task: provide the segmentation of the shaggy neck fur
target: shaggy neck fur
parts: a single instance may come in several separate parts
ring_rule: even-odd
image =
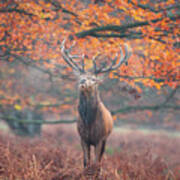
[[[86,125],[91,125],[94,121],[96,118],[97,111],[99,99],[99,96],[97,88],[95,88],[95,90],[87,92],[86,90],[86,92],[82,91],[80,91],[79,99],[79,103],[78,110],[81,118]]]

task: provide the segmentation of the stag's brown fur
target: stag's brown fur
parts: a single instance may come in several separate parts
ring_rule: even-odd
[[[87,75],[83,75],[80,79],[79,88],[79,103],[78,108],[79,112],[78,127],[78,131],[79,133],[81,138],[81,142],[84,154],[84,166],[88,165],[90,162],[90,147],[92,144],[95,148],[95,151],[96,161],[100,162],[101,159],[104,152],[106,140],[112,130],[113,124],[113,120],[111,115],[109,111],[102,102],[99,95],[98,88],[97,78],[93,75],[85,74]]]

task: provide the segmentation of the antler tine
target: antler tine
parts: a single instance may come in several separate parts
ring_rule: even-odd
[[[72,50],[76,44],[75,40],[68,50],[70,53]]]
[[[80,57],[77,55],[70,55],[69,53],[69,58],[71,62],[75,65],[80,72],[84,72],[84,60],[83,57],[84,59],[84,55],[83,53],[82,57]],[[82,67],[81,69],[77,64],[77,63],[74,62],[73,58],[82,58],[82,65],[81,63]],[[75,45],[76,43],[75,41],[68,50],[67,48],[67,51],[68,53],[71,52],[71,51]]]
[[[94,73],[97,74],[98,74],[99,69],[97,67],[96,61],[101,55],[102,54],[98,54],[94,56],[92,60],[93,61],[93,65]]]
[[[93,62],[93,68],[95,74],[97,70],[96,60],[98,55],[94,56],[92,60]]]
[[[82,69],[84,73],[85,71],[85,61],[84,57],[85,59],[85,54],[83,54],[82,57]]]
[[[116,69],[120,67],[123,63],[127,62],[127,61],[131,55],[131,50],[129,53],[128,51],[128,47],[126,43],[125,45],[125,54],[124,56],[121,46],[120,49],[120,58],[118,63],[116,65],[116,62],[118,58],[118,54],[116,54],[116,57],[112,61],[111,65],[103,69],[103,68],[99,70],[98,74],[99,73],[105,73]]]
[[[85,71],[82,69],[74,62],[73,58],[74,56],[69,54],[72,49],[75,45],[75,43],[73,43],[73,44],[69,49],[65,49],[65,45],[66,39],[64,39],[61,44],[61,51],[63,58],[68,65],[73,69],[80,72],[84,72]],[[77,59],[77,56],[76,57]]]
[[[63,58],[68,65],[73,69],[77,70],[77,68],[73,65],[71,64],[73,63],[70,63],[69,59],[66,52],[65,51],[65,40],[66,42],[65,38],[62,42],[60,48],[61,46],[61,51]]]
[[[130,57],[132,53],[133,52],[127,50],[129,49],[127,44],[125,44],[125,56],[122,58],[120,58],[120,65],[124,64],[122,63],[127,63],[127,62]],[[121,52],[122,52],[122,51],[121,50]]]
[[[96,75],[97,70],[97,66],[95,61],[93,61],[93,66],[94,72]]]

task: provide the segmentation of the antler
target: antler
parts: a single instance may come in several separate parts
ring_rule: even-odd
[[[65,43],[66,41],[65,38],[61,44],[61,51],[63,58],[68,65],[73,69],[80,72],[80,73],[84,73],[85,72],[84,67],[84,55],[83,53],[82,57],[80,57],[76,55],[70,55],[71,50],[72,50],[75,45],[75,43],[73,43],[73,45],[68,49],[65,48]],[[82,62],[81,63],[82,67],[77,66],[79,65],[72,59],[76,59],[74,58],[82,58]]]
[[[123,63],[127,63],[127,62],[131,55],[131,51],[128,51],[128,47],[126,43],[125,45],[125,54],[124,56],[121,46],[120,49],[120,58],[118,64],[117,62],[118,56],[118,52],[116,55],[114,59],[112,60],[111,61],[111,65],[107,66],[109,67],[104,67],[105,65],[103,67],[99,68],[97,68],[96,59],[101,55],[99,54],[93,58],[94,72],[95,74],[104,73],[115,70],[116,69],[120,67]]]
[[[127,62],[131,55],[131,51],[128,51],[128,47],[126,43],[125,45],[125,49],[124,47],[125,53],[124,55],[121,46],[120,49],[120,58],[118,63],[117,64],[118,56],[118,52],[113,60],[112,58],[111,60],[111,64],[109,66],[105,67],[105,63],[102,67],[98,68],[96,62],[96,60],[102,55],[100,54],[96,55],[93,59],[93,65],[94,73],[97,74],[109,72],[114,70],[120,67],[123,63],[127,63]],[[71,55],[70,53],[73,48],[75,45],[75,43],[68,49],[65,48],[65,43],[66,42],[65,38],[61,44],[61,51],[63,58],[68,65],[73,69],[80,72],[80,73],[84,73],[85,71],[84,65],[85,67],[84,60],[84,54],[80,57],[76,55]],[[79,65],[72,59],[78,59],[76,58],[80,58],[82,59],[81,63],[81,67],[77,66]]]

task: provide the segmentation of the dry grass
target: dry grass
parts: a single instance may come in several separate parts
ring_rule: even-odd
[[[180,139],[165,136],[155,135],[144,135],[139,132],[126,132],[128,133],[114,132],[110,137],[105,156],[103,158],[101,175],[97,179],[94,175],[98,173],[97,168],[98,165],[94,165],[84,170],[82,166],[82,153],[78,138],[73,127],[67,126],[69,127],[51,128],[47,127],[41,138],[30,139],[26,138],[24,139],[1,133],[0,138],[0,180],[60,180],[87,179],[91,176],[91,179],[110,180],[122,179],[123,180],[176,180],[180,179]]]

